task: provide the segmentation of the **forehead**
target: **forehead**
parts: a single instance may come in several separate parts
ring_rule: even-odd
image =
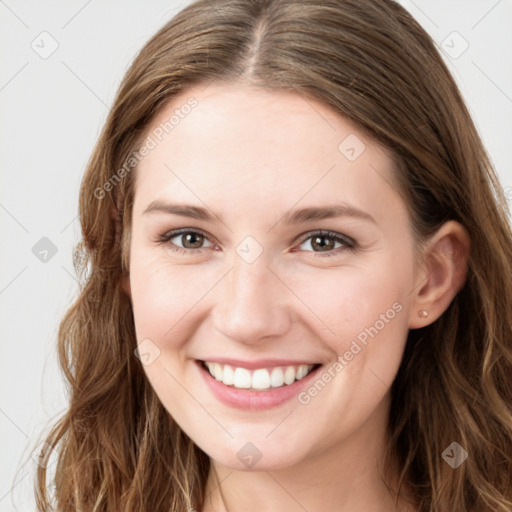
[[[194,87],[177,96],[158,112],[147,132],[155,145],[137,166],[136,205],[139,210],[156,197],[167,197],[190,202],[204,199],[249,205],[266,200],[269,207],[277,207],[280,199],[282,210],[300,200],[304,202],[350,200],[361,208],[371,208],[378,216],[378,207],[389,208],[389,200],[398,200],[391,155],[385,149],[371,141],[350,122],[324,104],[297,93],[237,85],[212,84]]]

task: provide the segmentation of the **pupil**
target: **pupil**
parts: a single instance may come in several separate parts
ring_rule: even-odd
[[[194,239],[196,239],[196,245],[192,248],[197,248],[197,244],[198,242],[200,247],[202,240],[202,236],[198,234],[192,233],[188,233],[190,234],[185,235],[185,238],[186,242],[184,243],[185,247],[190,243],[193,245],[194,243]]]
[[[333,247],[333,243],[331,240],[331,243],[323,244],[318,241],[329,239],[329,237],[324,235],[323,236],[319,236],[315,237],[313,241],[313,245],[317,245],[321,250],[325,250],[329,249]]]

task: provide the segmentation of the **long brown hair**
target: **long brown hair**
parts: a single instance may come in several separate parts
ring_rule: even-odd
[[[466,227],[472,241],[466,282],[442,316],[432,324],[409,332],[403,360],[393,384],[389,426],[392,441],[387,454],[400,460],[399,489],[411,488],[418,511],[510,511],[512,507],[512,236],[504,192],[459,91],[431,38],[405,9],[391,0],[199,0],[183,9],[149,40],[127,71],[90,160],[81,185],[79,204],[83,240],[75,248],[75,268],[81,280],[80,294],[64,316],[58,332],[59,362],[69,383],[69,408],[46,435],[35,482],[38,511],[47,510],[52,498],[55,511],[182,511],[202,509],[210,460],[177,425],[155,395],[134,352],[137,345],[130,301],[119,283],[129,268],[128,254],[135,169],[118,173],[141,143],[154,116],[172,98],[196,84],[236,82],[292,92],[320,101],[357,125],[370,138],[392,151],[401,194],[408,208],[418,244],[451,218]],[[443,451],[456,440],[470,456],[455,470],[442,459]],[[52,490],[44,467],[52,453],[57,454]]]

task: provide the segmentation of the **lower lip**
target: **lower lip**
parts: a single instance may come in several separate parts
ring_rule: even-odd
[[[312,371],[305,377],[291,384],[263,391],[257,391],[245,389],[241,389],[226,385],[221,382],[216,380],[204,366],[201,361],[195,360],[198,367],[203,378],[216,398],[226,405],[240,409],[253,411],[269,409],[280,405],[298,395],[310,382],[316,375],[321,366]]]

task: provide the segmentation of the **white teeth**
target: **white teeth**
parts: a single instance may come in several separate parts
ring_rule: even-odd
[[[301,380],[310,372],[314,365],[303,365],[280,367],[274,367],[270,369],[262,368],[251,371],[245,368],[233,367],[229,365],[209,362],[205,362],[212,376],[217,380],[227,385],[242,389],[264,390],[292,384],[296,380]]]
[[[296,374],[296,378],[297,380],[301,380],[303,377],[307,375],[308,371],[308,365],[300,365],[298,369]]]
[[[292,366],[288,366],[285,371],[284,374],[284,383],[288,385],[294,382],[296,374],[295,370]]]
[[[214,367],[213,368],[214,372],[214,376],[217,380],[222,381],[223,379],[223,370],[222,366],[218,363],[214,363]]]
[[[233,385],[234,383],[234,369],[229,365],[224,365],[224,370],[223,377],[222,381],[227,385]]]
[[[251,374],[249,370],[245,368],[236,368],[234,374],[234,384],[233,382],[234,387],[240,388],[247,389],[251,387]]]
[[[256,389],[266,389],[270,388],[270,376],[268,370],[264,369],[258,369],[253,372],[252,378],[252,387]]]
[[[274,387],[279,387],[283,385],[284,383],[284,377],[282,369],[280,367],[276,367],[272,370],[271,377],[271,386]]]

